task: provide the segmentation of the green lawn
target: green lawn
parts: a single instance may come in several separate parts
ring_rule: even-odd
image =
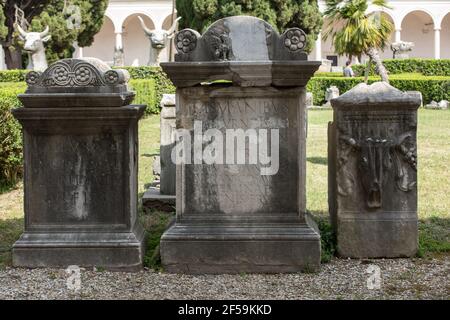
[[[419,197],[420,239],[421,255],[437,252],[446,252],[450,251],[449,235],[450,231],[450,160],[450,143],[449,139],[450,127],[450,111],[420,110],[419,115],[418,149],[419,155]],[[326,219],[328,215],[327,192],[327,123],[332,119],[332,112],[328,110],[315,110],[309,112],[307,156],[307,206],[309,211],[319,218]],[[19,236],[23,227],[23,196],[22,185],[18,185],[16,189],[0,194],[0,267],[11,264],[11,246]],[[159,116],[150,116],[140,122],[139,193],[140,197],[152,179],[152,168],[153,156],[159,153]],[[158,238],[167,222],[168,215],[157,212],[143,214],[143,209],[140,209],[145,227],[150,231],[151,236],[148,241],[149,249],[146,259],[148,265],[153,265],[155,257],[154,252],[158,244]]]

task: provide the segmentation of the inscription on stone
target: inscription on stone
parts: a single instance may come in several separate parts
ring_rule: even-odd
[[[31,171],[31,181],[30,192],[36,195],[34,199],[35,213],[33,217],[37,221],[45,220],[47,224],[71,221],[88,224],[102,221],[111,224],[125,224],[123,216],[124,204],[121,197],[111,197],[110,195],[124,192],[121,168],[123,164],[122,153],[124,146],[123,133],[100,133],[96,135],[61,136],[55,135],[50,138],[44,135],[37,135],[32,138],[33,151],[30,155],[32,161],[39,163],[49,163],[48,170],[44,171],[36,165]]]

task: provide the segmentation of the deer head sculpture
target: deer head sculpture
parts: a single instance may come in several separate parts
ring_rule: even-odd
[[[22,29],[20,25],[16,25],[17,30],[20,34],[20,38],[25,42],[24,46],[24,50],[30,53],[31,58],[31,62],[28,68],[33,70],[42,72],[46,70],[48,66],[45,54],[45,50],[44,43],[51,39],[51,35],[49,35],[49,27],[47,26],[43,32],[27,32]]]
[[[169,30],[157,29],[152,30],[147,27],[143,19],[139,15],[138,17],[141,23],[142,28],[143,28],[145,33],[149,39],[151,43],[150,53],[150,57],[148,65],[159,65],[159,58],[160,52],[166,47],[167,41],[173,37],[177,27],[179,21],[181,17],[177,18]]]

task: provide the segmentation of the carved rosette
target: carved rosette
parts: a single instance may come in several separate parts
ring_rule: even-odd
[[[185,29],[177,33],[176,38],[176,45],[177,51],[181,54],[186,54],[193,51],[197,46],[197,41],[200,36],[196,31],[189,29]]]
[[[103,64],[98,66],[86,60],[72,59],[66,59],[57,62],[52,65],[43,73],[31,71],[27,74],[26,81],[29,86],[40,87],[96,87],[124,84],[128,81],[129,76],[126,70],[112,70]],[[100,62],[94,61],[98,64]]]
[[[29,85],[34,85],[38,82],[40,77],[42,73],[41,72],[31,71],[26,76],[26,83]]]
[[[298,28],[291,28],[286,31],[283,35],[284,43],[285,47],[289,50],[293,52],[296,52],[304,49],[306,45],[306,39],[307,41],[306,35],[304,31]]]

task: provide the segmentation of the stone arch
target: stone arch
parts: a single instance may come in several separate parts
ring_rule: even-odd
[[[176,50],[173,40],[169,41],[168,46],[172,45],[172,50],[170,51],[169,47],[162,51],[160,57],[161,61],[169,61],[169,60],[173,61]],[[163,20],[162,27],[164,30],[168,30],[172,25],[172,14],[170,14]],[[173,22],[177,17],[177,13],[175,10],[173,17]],[[171,55],[172,59],[169,59],[169,56],[171,52]]]
[[[444,15],[440,22],[441,32],[440,39],[441,37],[441,42],[440,55],[442,59],[450,59],[450,12],[449,12],[445,15]]]
[[[438,22],[432,12],[425,8],[419,7],[421,8],[416,8],[405,12],[399,19],[402,26],[403,23],[405,18],[412,13],[419,12],[421,12],[429,16],[434,24],[435,25],[437,26],[438,25],[437,21]]]
[[[115,42],[115,28],[113,20],[107,16],[105,16],[103,25],[99,32],[94,36],[94,40],[91,46],[83,48],[83,55],[86,57],[94,57],[102,60],[111,65],[113,63]]]
[[[401,26],[402,31],[401,34],[401,40],[416,43],[410,54],[410,57],[423,58],[434,58],[434,30],[436,23],[433,15],[426,10],[422,9],[419,9],[410,11],[403,16]]]
[[[146,65],[149,58],[150,42],[140,24],[138,16],[141,16],[149,29],[155,29],[155,24],[151,18],[147,14],[139,13],[133,13],[125,18],[122,24],[124,55],[125,65],[129,66],[134,65],[136,66],[141,65]]]
[[[172,24],[172,14],[170,14],[163,20],[162,27],[162,28],[166,30],[170,28]],[[174,15],[174,21],[177,17],[177,12],[175,12]]]

